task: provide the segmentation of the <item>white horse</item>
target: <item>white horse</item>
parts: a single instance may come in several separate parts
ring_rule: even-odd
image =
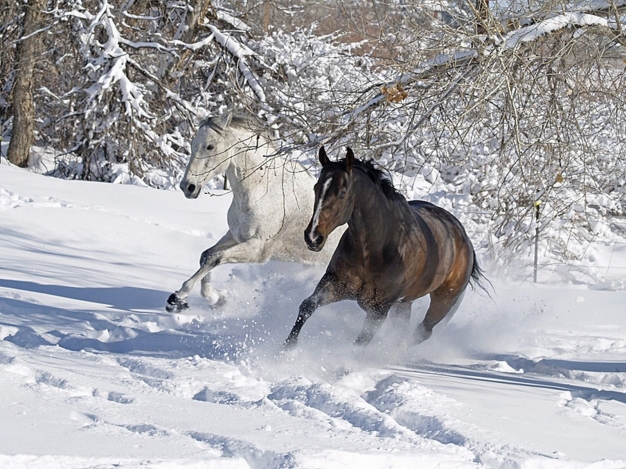
[[[278,156],[270,141],[262,133],[255,131],[249,121],[229,114],[222,117],[208,119],[202,122],[192,142],[190,159],[180,186],[187,198],[197,198],[206,180],[224,172],[232,188],[233,199],[227,214],[229,230],[216,244],[203,252],[200,259],[200,269],[182,284],[181,288],[168,297],[166,309],[171,312],[187,309],[186,297],[201,278],[201,295],[213,303],[218,302],[219,294],[210,285],[210,271],[219,264],[230,263],[263,263],[269,260],[274,260],[310,263],[328,263],[343,231],[328,239],[331,247],[318,254],[307,249],[303,234],[313,209],[315,178],[301,165]]]

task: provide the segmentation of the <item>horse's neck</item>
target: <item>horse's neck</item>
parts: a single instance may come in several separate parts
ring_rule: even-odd
[[[239,136],[239,140],[232,143],[233,151],[231,162],[226,170],[226,176],[232,188],[233,196],[239,204],[248,205],[253,205],[261,201],[266,204],[268,199],[273,197],[288,198],[287,202],[308,208],[307,202],[312,203],[312,187],[315,181],[313,177],[298,163],[276,155],[276,149],[265,137],[250,133],[248,136]]]
[[[231,145],[232,151],[231,162],[226,171],[226,175],[234,190],[238,188],[247,190],[257,185],[263,165],[268,162],[268,156],[275,154],[275,149],[267,139],[261,135],[247,132],[242,135],[235,136]]]
[[[362,244],[370,246],[382,246],[381,241],[384,241],[386,235],[391,235],[401,228],[401,224],[403,220],[401,208],[395,206],[393,201],[386,197],[383,193],[367,175],[357,170],[355,182],[357,191],[356,198],[351,218],[347,223],[355,238],[360,239]]]

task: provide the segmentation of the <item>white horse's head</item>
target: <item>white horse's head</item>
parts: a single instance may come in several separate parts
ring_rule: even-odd
[[[224,173],[230,164],[234,153],[235,142],[231,133],[227,129],[231,123],[233,116],[232,112],[217,118],[209,118],[201,124],[191,144],[191,155],[180,187],[188,199],[197,198],[206,181],[218,174]]]

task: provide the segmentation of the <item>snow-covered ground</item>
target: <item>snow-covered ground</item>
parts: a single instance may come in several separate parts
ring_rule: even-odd
[[[516,283],[487,273],[494,286],[492,296],[470,291],[452,321],[437,327],[430,341],[407,351],[397,349],[399,332],[389,320],[367,349],[352,347],[365,315],[351,301],[320,308],[304,327],[298,352],[282,357],[278,352],[295,319],[299,303],[312,292],[325,267],[273,262],[263,265],[222,265],[214,271],[213,282],[225,295],[225,303],[211,308],[195,291],[184,314],[165,313],[165,300],[196,268],[200,253],[226,232],[225,214],[231,197],[223,193],[187,201],[179,191],[161,191],[135,186],[60,180],[8,166],[5,159],[0,164],[0,468],[360,468],[583,468],[626,468],[626,292],[590,289],[584,285]],[[413,322],[421,320],[427,301],[414,305]]]

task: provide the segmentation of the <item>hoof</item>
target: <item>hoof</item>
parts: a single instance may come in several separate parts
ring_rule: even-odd
[[[294,350],[297,345],[298,339],[293,337],[288,337],[283,344],[283,351],[287,352],[288,351]]]
[[[427,331],[424,326],[423,324],[419,324],[415,331],[413,338],[412,345],[417,345],[423,342],[429,338],[430,338],[432,334],[432,329],[431,331]]]
[[[167,300],[166,311],[171,312],[179,312],[189,308],[188,304],[184,300],[179,298],[175,293],[172,293]]]

